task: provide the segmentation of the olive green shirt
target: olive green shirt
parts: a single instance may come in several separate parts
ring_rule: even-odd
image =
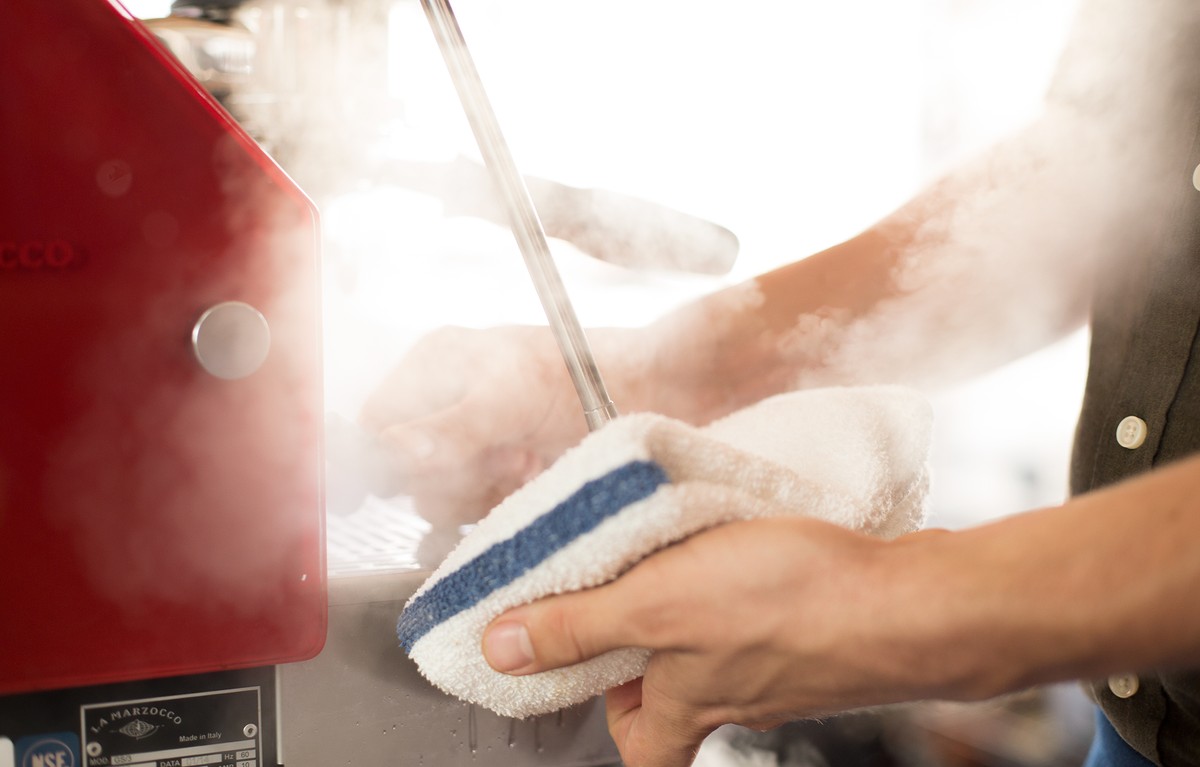
[[[1129,147],[1129,158],[1159,194],[1143,227],[1121,241],[1122,256],[1103,262],[1094,293],[1088,378],[1071,464],[1071,492],[1081,494],[1153,469],[1200,450],[1200,220],[1200,3],[1193,0],[1085,0],[1077,26],[1051,91],[1051,103],[1065,106],[1109,127],[1118,147]],[[1092,694],[1123,739],[1144,756],[1164,767],[1200,764],[1200,670],[1163,673],[1145,671],[1090,684]],[[1141,195],[1141,181],[1131,181],[1127,190],[1117,178],[1114,192]],[[1180,604],[1178,610],[1200,610],[1200,593],[1195,604]]]

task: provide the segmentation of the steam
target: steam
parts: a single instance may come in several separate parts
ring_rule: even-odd
[[[1185,85],[1161,42],[1178,39],[1175,22],[1156,20],[1143,8],[1102,1],[1059,77],[1051,104],[1020,138],[974,165],[963,183],[942,183],[932,194],[933,206],[901,209],[888,221],[889,230],[905,232],[893,280],[901,294],[863,314],[833,302],[817,303],[796,317],[778,345],[790,386],[883,380],[941,383],[972,375],[1037,347],[1079,325],[1085,317],[1092,273],[1107,261],[1153,237],[1172,159],[1149,152],[1144,136],[1161,133]],[[299,6],[254,0],[238,11],[261,44],[255,85],[232,98],[231,107],[324,209],[332,225],[339,202],[365,197],[364,187],[389,188],[367,226],[353,223],[355,241],[326,241],[327,293],[342,291],[334,310],[350,309],[354,319],[332,318],[347,335],[327,335],[331,358],[349,349],[365,359],[341,358],[329,367],[331,388],[350,390],[345,415],[354,417],[353,402],[414,337],[445,321],[471,325],[541,321],[532,293],[497,291],[498,273],[511,285],[526,281],[479,164],[457,157],[470,136],[417,4],[314,2]],[[550,181],[550,194],[584,204],[565,211],[540,203],[544,216],[593,226],[585,233],[560,232],[580,250],[594,252],[613,240],[594,219],[627,224],[639,211],[608,196]],[[617,229],[643,265],[681,242],[690,251],[729,243],[727,230],[697,241],[693,221],[677,230],[675,216],[646,216],[643,228]],[[645,282],[652,300],[622,307],[631,323],[663,314],[679,296],[713,288],[712,282],[673,285],[587,262],[588,276],[611,287]],[[727,291],[709,305],[726,304],[689,331],[701,346],[729,316],[759,307],[765,298],[754,281]],[[394,192],[397,186],[442,201],[445,213],[490,221],[489,234],[469,241],[429,223],[429,208]],[[1144,52],[1162,92],[1129,86],[1119,75]],[[438,316],[456,298],[469,316]],[[1174,0],[1169,5],[1193,25],[1196,12]],[[697,183],[722,184],[703,175],[708,166],[697,163]],[[434,253],[453,265],[435,275]],[[432,125],[456,138],[452,142],[423,129]],[[404,30],[402,51],[394,45],[396,29]],[[1116,72],[1117,88],[1101,87]],[[775,194],[747,188],[745,196]],[[999,300],[1017,292],[1018,303]]]
[[[904,381],[924,385],[953,383],[1006,362],[1057,339],[1084,322],[1092,289],[1099,276],[1154,251],[1168,233],[1172,195],[1190,191],[1191,169],[1187,161],[1194,125],[1189,113],[1197,77],[1187,41],[1200,32],[1200,9],[1184,1],[1155,6],[1165,12],[1156,16],[1145,7],[1095,2],[1067,53],[1045,110],[1033,123],[887,219],[882,227],[901,254],[891,278],[898,295],[859,315],[833,303],[800,315],[780,344],[780,354],[793,365],[795,387],[833,382]]]
[[[80,415],[71,421],[49,462],[44,489],[48,516],[71,535],[92,589],[131,616],[167,609],[257,615],[279,601],[310,595],[315,599],[323,579],[319,521],[320,335],[315,232],[304,201],[264,179],[272,173],[232,138],[218,140],[212,159],[227,206],[220,211],[178,209],[176,198],[137,202],[148,211],[142,227],[131,227],[142,239],[125,244],[96,275],[90,353],[72,361],[70,384],[78,394]],[[211,305],[241,299],[261,310],[272,330],[272,347],[263,366],[247,378],[227,382],[206,374],[193,357],[189,337],[194,321]],[[209,189],[207,170],[202,168],[178,169],[179,183],[189,189]],[[279,627],[262,626],[266,636]]]

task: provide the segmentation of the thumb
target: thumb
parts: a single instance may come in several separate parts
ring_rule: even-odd
[[[482,640],[482,650],[487,661],[496,671],[516,675],[524,675],[575,664],[617,648],[639,645],[633,626],[629,623],[622,600],[618,598],[618,581],[595,589],[547,598],[512,610],[495,619],[485,630]]]

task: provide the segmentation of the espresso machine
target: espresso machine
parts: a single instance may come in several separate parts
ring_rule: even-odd
[[[277,127],[294,98],[280,69],[269,93],[253,77],[268,25],[279,35],[302,16],[282,3],[247,5],[239,22],[236,2],[186,13],[154,30],[112,0],[11,0],[0,7],[0,96],[6,115],[0,126],[0,429],[0,767],[404,765],[611,765],[618,762],[598,701],[540,719],[510,721],[450,698],[424,683],[395,641],[395,617],[431,569],[430,526],[400,500],[369,499],[345,516],[326,514],[326,405],[323,389],[322,238],[317,204],[280,164],[289,152]]]

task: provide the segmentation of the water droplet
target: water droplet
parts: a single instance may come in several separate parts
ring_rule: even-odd
[[[473,704],[468,704],[468,747],[472,754],[476,754],[478,747],[478,740],[476,708]]]

